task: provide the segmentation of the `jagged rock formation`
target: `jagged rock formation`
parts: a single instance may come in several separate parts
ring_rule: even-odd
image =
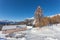
[[[41,20],[43,16],[42,13],[42,8],[41,10],[40,6],[38,6],[36,11],[35,12],[35,25],[34,23],[35,27],[39,27],[40,25]]]
[[[40,7],[41,6],[38,6],[36,12],[35,10],[34,22],[34,26],[36,27],[40,27],[48,25],[60,23],[60,15],[56,15],[52,17],[43,17],[42,10]]]

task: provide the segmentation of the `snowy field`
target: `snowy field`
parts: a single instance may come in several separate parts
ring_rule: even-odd
[[[10,38],[8,37],[8,38],[5,37],[6,34],[2,34],[2,32],[0,32],[0,38],[5,38],[4,40],[6,39],[6,40],[60,40],[60,24],[57,24],[57,25],[55,24],[50,26],[45,26],[41,28],[32,28],[25,31],[22,31],[22,33],[25,33],[25,35],[23,37],[20,37],[20,38]],[[15,33],[15,37],[17,35],[19,36],[18,34],[21,34],[19,31],[18,33]],[[22,34],[23,35],[23,34]],[[2,40],[3,40],[3,39]]]

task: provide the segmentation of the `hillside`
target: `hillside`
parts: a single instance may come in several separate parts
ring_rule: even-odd
[[[45,26],[41,28],[32,28],[25,31],[22,31],[22,33],[19,32],[15,33],[17,34],[14,33],[14,36],[12,38],[9,37],[6,38],[6,36],[5,38],[6,34],[1,34],[0,32],[0,37],[3,38],[4,38],[8,40],[60,40],[60,23],[58,24],[51,25],[49,26]],[[15,36],[19,36],[20,35],[18,34],[23,35],[24,32],[25,35],[23,37],[17,38],[13,38]],[[3,36],[2,37],[2,35],[3,35]]]
[[[60,40],[60,22],[59,24],[55,24],[50,26],[45,26],[41,28],[32,28],[28,33],[30,34],[27,34],[27,38],[30,40]]]

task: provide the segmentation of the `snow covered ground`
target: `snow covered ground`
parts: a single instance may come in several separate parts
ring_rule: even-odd
[[[24,37],[20,38],[6,38],[8,40],[60,40],[60,24],[56,24],[49,26],[45,26],[41,28],[32,28],[25,31],[22,32],[25,33]],[[5,34],[1,34],[1,31],[0,33],[0,37],[3,35]],[[5,38],[4,36],[2,37]],[[18,34],[17,32],[16,34]]]
[[[58,25],[54,24],[56,25],[46,26],[39,29],[37,28],[32,28],[32,31],[31,29],[27,36],[27,39],[30,40],[60,40],[60,24],[56,24]]]

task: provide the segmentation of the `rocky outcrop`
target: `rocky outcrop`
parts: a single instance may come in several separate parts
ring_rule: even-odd
[[[35,27],[39,27],[40,25],[41,20],[43,16],[42,13],[42,8],[41,10],[40,6],[38,6],[36,11],[35,12]]]

